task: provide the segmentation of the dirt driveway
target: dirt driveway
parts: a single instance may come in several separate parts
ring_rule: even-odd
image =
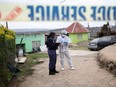
[[[43,64],[37,65],[34,67],[33,67],[35,70],[34,74],[26,78],[27,79],[18,86],[21,87],[116,87],[116,77],[113,76],[113,75],[102,69],[100,69],[96,61],[96,58],[97,52],[94,52],[82,50],[70,50],[70,55],[71,53],[72,58],[75,68],[75,70],[70,70],[68,66],[67,67],[67,63],[65,60],[65,70],[63,71],[62,72],[60,68],[59,57],[58,59],[57,66],[57,70],[61,71],[60,72],[60,73],[53,76],[49,76],[48,73],[48,59],[45,59],[45,62]]]

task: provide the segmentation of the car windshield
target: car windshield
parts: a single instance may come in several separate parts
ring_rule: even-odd
[[[105,41],[110,41],[111,39],[111,37],[104,37],[100,40]]]
[[[97,38],[95,39],[94,39],[90,42],[99,42],[97,41],[101,38]]]

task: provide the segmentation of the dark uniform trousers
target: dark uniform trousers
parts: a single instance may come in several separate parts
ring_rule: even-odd
[[[56,56],[57,58],[56,54],[56,50],[49,50],[48,48],[49,61],[49,69],[51,70],[55,69],[56,65]]]

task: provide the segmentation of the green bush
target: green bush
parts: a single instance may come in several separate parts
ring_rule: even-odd
[[[13,75],[10,71],[7,66],[7,64],[11,64],[14,65],[15,63],[15,33],[13,31],[9,30],[5,27],[4,26],[0,26],[0,87],[6,87],[10,81],[12,79]]]

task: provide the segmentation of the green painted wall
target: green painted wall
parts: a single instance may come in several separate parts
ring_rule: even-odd
[[[87,41],[89,36],[88,37],[88,33],[78,33],[79,34],[76,33],[74,34],[69,34],[69,36],[72,41],[72,43],[78,43],[83,41]],[[79,35],[83,37],[79,38],[78,35],[80,34],[82,35]]]
[[[41,45],[45,45],[45,38],[44,34],[29,34],[25,35],[16,35],[16,44],[20,44],[21,38],[23,38],[22,44],[25,44],[25,51],[28,52],[32,52],[32,41],[40,41],[41,43]]]

